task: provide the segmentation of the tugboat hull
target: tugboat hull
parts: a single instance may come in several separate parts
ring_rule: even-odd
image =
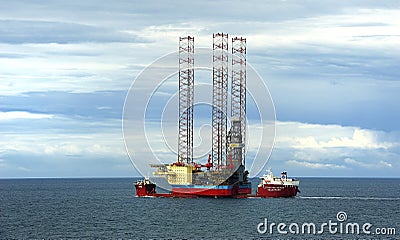
[[[156,184],[155,184],[149,181],[151,180],[145,179],[146,180],[139,181],[135,183],[136,195],[137,196],[139,197],[150,196],[156,193]]]
[[[295,197],[297,194],[298,190],[298,186],[288,185],[265,184],[265,185],[258,186],[257,196],[262,197],[268,198],[287,197]]]
[[[275,177],[270,169],[268,169],[266,174],[265,174],[260,178],[261,180],[260,184],[258,185],[257,194],[258,197],[270,198],[273,197],[295,197],[299,191],[298,188],[299,184],[299,180],[287,177],[287,172],[285,171],[281,173],[281,177]]]

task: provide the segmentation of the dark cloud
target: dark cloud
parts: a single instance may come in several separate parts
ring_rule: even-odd
[[[28,56],[24,54],[10,53],[0,53],[0,58],[24,58]]]
[[[387,50],[385,52],[378,49],[371,49],[370,47],[346,46],[322,45],[318,46],[310,44],[300,44],[298,46],[287,48],[283,46],[271,48],[267,50],[249,54],[249,63],[254,62],[258,64],[261,62],[268,62],[266,68],[269,73],[278,73],[287,76],[296,76],[296,79],[314,79],[330,81],[334,78],[336,82],[363,79],[371,79],[379,81],[400,81],[400,74],[397,70],[397,64],[400,60],[400,55],[392,54]]]
[[[382,50],[352,46],[298,44],[300,45],[286,48],[281,46],[250,53],[249,60],[265,79],[269,88],[274,101],[278,120],[285,121],[297,121],[310,123],[335,124],[350,126],[358,126],[369,129],[379,129],[387,131],[399,130],[400,113],[395,104],[400,101],[400,97],[397,93],[399,88],[400,75],[396,65],[400,60],[399,56]]]
[[[13,44],[30,43],[58,43],[62,44],[71,43],[94,42],[148,42],[143,39],[141,39],[137,36],[117,31],[113,29],[81,24],[63,22],[23,20],[0,20],[0,42]]]
[[[126,92],[124,91],[103,91],[87,93],[76,93],[56,91],[50,92],[30,92],[15,96],[2,96],[0,111],[25,111],[35,113],[42,113],[70,117],[78,117],[86,119],[89,121],[97,120],[96,121],[108,119],[121,119],[123,106]],[[107,109],[103,107],[108,106]]]
[[[201,20],[220,22],[229,21],[238,21],[242,22],[251,21],[264,21],[273,22],[287,20],[348,12],[361,7],[365,9],[395,9],[400,7],[400,3],[396,1],[384,0],[380,1],[372,0],[356,0],[352,1],[338,0],[315,1],[311,0],[287,1],[252,1],[251,3],[239,0],[233,1],[226,0],[217,2],[212,0],[187,2],[187,0],[179,0],[172,3],[159,0],[150,2],[144,1],[132,1],[122,0],[112,2],[101,2],[93,0],[81,1],[48,1],[44,0],[40,1],[28,1],[9,1],[2,5],[0,12],[6,18],[10,13],[21,18],[42,18],[45,16],[50,19],[54,18],[74,21],[102,23],[109,26],[115,24],[126,27],[130,29],[139,29],[145,26],[154,25],[167,24],[179,22],[191,22]]]
[[[40,155],[29,153],[19,152],[21,153],[10,153],[3,155],[2,167],[0,169],[0,178],[10,178],[20,177],[24,178],[29,177],[54,177],[58,178],[63,177],[91,177],[95,176],[99,177],[132,176],[139,176],[139,175],[130,162],[128,157],[96,156],[85,156],[85,158],[73,156],[67,156],[60,154],[55,159],[54,155]]]

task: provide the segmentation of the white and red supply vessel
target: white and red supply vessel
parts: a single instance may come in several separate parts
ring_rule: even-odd
[[[300,192],[298,188],[299,186],[299,180],[292,178],[288,178],[286,171],[282,172],[280,178],[273,175],[272,170],[268,169],[266,174],[260,177],[261,181],[258,186],[257,191],[257,196],[262,197],[292,197],[296,196],[297,192]]]

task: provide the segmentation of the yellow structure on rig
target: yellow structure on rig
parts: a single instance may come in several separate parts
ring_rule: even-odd
[[[192,184],[192,175],[194,168],[194,166],[190,165],[180,166],[174,165],[171,165],[167,166],[168,171],[171,172],[176,173],[174,174],[169,174],[168,177],[168,182],[171,184],[180,184],[178,185],[185,184]]]
[[[158,169],[154,174],[154,175],[163,176],[167,176],[168,184],[185,185],[192,184],[193,179],[192,177],[195,170],[195,167],[192,165],[185,165],[181,166],[181,165],[172,164],[170,165],[157,165]]]

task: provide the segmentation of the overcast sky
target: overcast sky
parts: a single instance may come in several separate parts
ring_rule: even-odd
[[[160,57],[177,50],[178,37],[194,35],[196,47],[211,47],[213,33],[225,31],[231,35],[247,37],[248,61],[259,74],[270,91],[276,110],[276,134],[275,145],[267,165],[277,172],[285,169],[294,176],[361,176],[400,177],[400,70],[400,1],[306,1],[204,1],[200,2],[176,1],[172,4],[164,1],[4,1],[0,0],[0,177],[75,177],[138,176],[126,152],[121,125],[125,97],[131,85],[144,68]],[[173,161],[177,158],[158,138],[162,134],[149,126],[147,134],[153,153],[144,151],[140,142],[137,147],[135,158],[144,159],[151,153]],[[259,154],[267,160],[269,155],[268,148],[262,145]],[[249,143],[248,160],[259,150]],[[203,128],[197,138],[207,138],[209,129]],[[168,85],[170,95],[177,90],[176,84]],[[252,134],[253,143],[258,139]]]

